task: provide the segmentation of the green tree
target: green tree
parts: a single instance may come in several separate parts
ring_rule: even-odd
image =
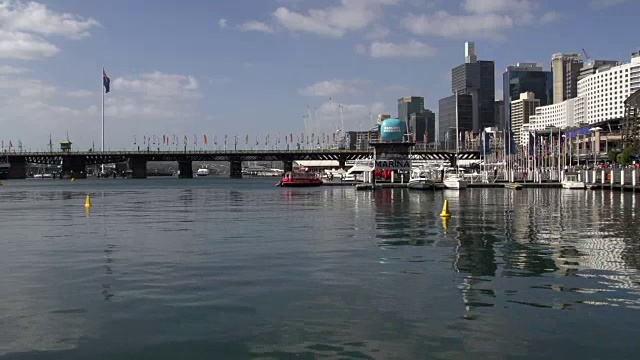
[[[634,147],[626,147],[621,153],[617,155],[617,162],[623,164],[627,165],[632,163],[636,150]]]
[[[613,162],[616,162],[619,154],[620,154],[620,152],[615,150],[609,150],[607,154],[608,159]]]

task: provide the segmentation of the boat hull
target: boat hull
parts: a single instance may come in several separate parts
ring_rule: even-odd
[[[466,189],[468,185],[467,181],[458,179],[450,180],[445,179],[443,183],[447,189],[456,189],[454,190]]]
[[[562,183],[562,188],[567,189],[577,189],[581,190],[586,189],[586,184],[582,182],[564,181]]]
[[[277,186],[284,187],[315,187],[322,186],[323,182],[322,181],[314,182],[307,182],[296,181],[292,182],[280,182]]]
[[[0,164],[0,179],[7,179],[9,174],[10,169],[10,165],[6,164]]]
[[[443,189],[444,185],[441,183],[439,183],[427,180],[421,180],[419,181],[410,181],[407,185],[408,189],[421,190],[436,190]]]

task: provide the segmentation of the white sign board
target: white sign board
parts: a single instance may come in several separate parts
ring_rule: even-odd
[[[387,160],[378,159],[376,162],[376,169],[389,169],[394,170],[411,171],[411,160],[405,159],[401,159]]]

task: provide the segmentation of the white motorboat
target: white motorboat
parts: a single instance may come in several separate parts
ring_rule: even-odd
[[[448,189],[466,189],[468,185],[468,183],[461,175],[455,174],[447,174],[444,179],[443,182],[444,186]]]
[[[408,189],[425,190],[431,190],[444,189],[445,185],[441,182],[434,181],[431,177],[429,172],[423,169],[419,168],[414,168],[412,171],[411,176],[407,184]]]
[[[197,170],[196,175],[196,176],[201,177],[207,176],[211,173],[210,172],[208,168],[201,168]]]
[[[585,189],[586,185],[583,181],[579,181],[578,178],[577,174],[567,174],[564,178],[561,183],[562,184],[562,188],[567,189]]]

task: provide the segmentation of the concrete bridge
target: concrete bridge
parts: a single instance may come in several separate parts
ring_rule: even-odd
[[[173,161],[178,163],[179,173],[179,178],[193,178],[192,162],[205,162],[224,161],[230,163],[230,178],[242,178],[242,161],[282,161],[284,165],[284,171],[290,171],[293,167],[293,162],[299,160],[331,160],[338,161],[340,168],[344,168],[346,161],[372,158],[373,152],[366,150],[335,150],[320,149],[316,150],[229,150],[207,151],[120,151],[98,152],[32,152],[6,153],[6,159],[10,165],[8,179],[21,179],[26,178],[26,164],[62,165],[61,177],[67,177],[82,178],[86,177],[86,166],[125,162],[132,178],[147,178],[146,168],[148,162],[159,161]],[[415,150],[411,152],[410,158],[417,160],[437,160],[455,162],[457,157],[454,151]],[[481,159],[478,151],[460,151],[457,158],[461,160]]]

